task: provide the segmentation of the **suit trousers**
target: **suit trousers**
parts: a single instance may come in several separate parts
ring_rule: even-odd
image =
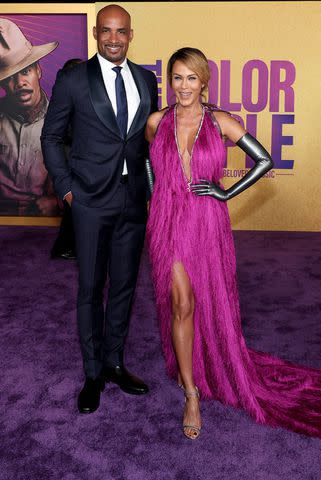
[[[79,278],[77,306],[77,318],[79,335],[85,373],[87,377],[95,378],[100,374],[102,367],[107,366],[112,367],[123,364],[124,343],[128,331],[130,314],[137,278],[144,239],[147,216],[146,203],[136,204],[130,197],[127,183],[120,183],[115,195],[104,207],[89,207],[79,203],[75,198],[72,203],[72,215],[75,233],[77,258],[79,269]],[[106,306],[104,300],[104,290],[108,279],[108,290]]]
[[[73,251],[75,248],[75,242],[73,225],[72,220],[71,208],[65,199],[63,202],[63,213],[58,234],[51,251],[51,255],[55,257],[55,253],[59,255],[63,252],[69,250]]]

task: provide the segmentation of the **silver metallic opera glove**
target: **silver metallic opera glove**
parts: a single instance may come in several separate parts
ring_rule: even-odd
[[[154,176],[150,160],[149,159],[145,159],[145,167],[147,178],[148,186],[150,194],[154,193],[153,192],[154,178]]]
[[[273,161],[270,155],[260,143],[250,134],[246,133],[236,144],[248,155],[252,158],[255,164],[245,175],[245,176],[225,191],[217,184],[204,180],[200,180],[196,183],[191,185],[191,191],[195,194],[200,196],[209,195],[221,201],[226,201],[239,194],[255,183],[265,174],[271,169],[273,168]]]

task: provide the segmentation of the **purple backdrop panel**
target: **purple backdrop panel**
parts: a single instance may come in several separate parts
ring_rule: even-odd
[[[58,71],[69,58],[77,58],[88,59],[87,30],[87,14],[10,14],[4,15],[0,14],[0,17],[9,19],[16,23],[27,38],[33,45],[39,45],[50,42],[58,41],[59,45],[55,50],[39,61],[42,71],[41,85],[49,97]],[[2,90],[1,96],[5,95]]]

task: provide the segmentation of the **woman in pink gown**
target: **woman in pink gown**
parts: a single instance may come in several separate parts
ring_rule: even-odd
[[[201,103],[200,97],[207,88],[210,76],[207,60],[203,53],[194,48],[183,48],[173,54],[168,65],[168,78],[177,99],[176,105],[150,115],[146,130],[146,136],[150,143],[150,158],[155,178],[147,228],[147,235],[160,324],[162,344],[168,373],[180,383],[185,393],[183,432],[189,438],[194,439],[199,436],[201,425],[199,397],[216,399],[225,404],[244,409],[258,422],[274,426],[281,426],[300,432],[321,437],[321,371],[292,364],[266,354],[247,348],[242,334],[236,275],[236,264],[233,240],[226,200],[240,193],[258,180],[274,165],[267,151],[227,113]],[[223,138],[229,138],[254,159],[255,165],[241,180],[224,192],[220,185],[226,153]]]

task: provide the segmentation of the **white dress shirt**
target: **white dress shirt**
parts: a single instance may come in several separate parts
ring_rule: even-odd
[[[128,118],[127,131],[128,133],[140,103],[140,96],[131,72],[127,63],[127,58],[120,66],[122,67],[121,74],[123,78],[126,92],[128,113]],[[112,70],[116,65],[107,60],[98,53],[97,54],[102,73],[104,84],[116,117],[117,115],[117,109],[115,85],[115,80],[117,75],[115,71]],[[128,173],[126,159],[124,159],[123,173],[121,174],[125,175]],[[65,199],[70,192],[67,192],[63,198]]]
[[[127,59],[125,59],[123,63],[118,66],[122,67],[121,73],[124,83],[126,92],[128,113],[128,118],[127,131],[128,133],[140,103],[140,96],[133,77],[127,63]],[[112,70],[116,65],[113,63],[107,60],[98,53],[97,54],[100,65],[105,86],[107,93],[112,105],[116,117],[117,115],[117,108],[115,86],[116,72]],[[123,175],[128,173],[125,158],[123,171]]]

